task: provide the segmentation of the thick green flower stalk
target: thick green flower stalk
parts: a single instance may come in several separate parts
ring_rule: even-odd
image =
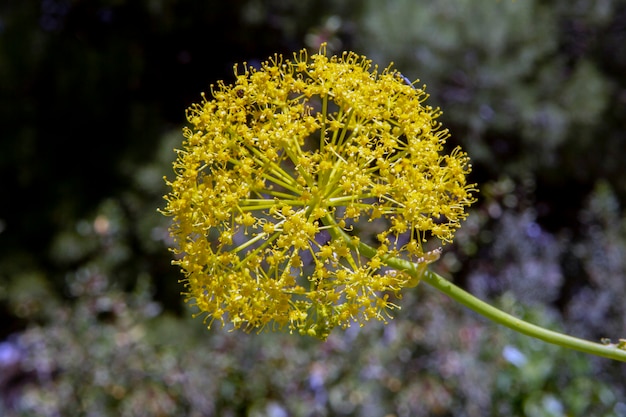
[[[218,84],[212,87],[212,97],[190,108],[187,114],[191,127],[184,131],[186,140],[175,164],[176,177],[172,182],[165,213],[174,217],[172,231],[180,257],[177,261],[186,276],[187,295],[209,321],[231,322],[235,328],[258,329],[271,325],[325,338],[332,328],[375,319],[386,321],[396,306],[392,300],[403,287],[417,284],[411,275],[386,270],[385,259],[398,256],[423,265],[439,256],[437,251],[425,252],[427,238],[449,243],[466,214],[464,210],[472,201],[473,186],[465,183],[470,167],[467,156],[457,148],[449,154],[441,153],[448,134],[436,120],[440,111],[424,104],[427,94],[407,83],[399,73],[388,68],[380,72],[369,60],[350,52],[338,57],[327,57],[323,46],[320,53],[310,57],[303,50],[290,61],[276,55],[258,69],[235,67],[235,85]],[[362,230],[367,222],[386,225],[376,236],[376,251],[367,257],[360,255],[354,230]]]
[[[163,214],[174,217],[171,229],[178,263],[184,274],[187,300],[195,305],[209,326],[216,321],[249,331],[282,328],[325,339],[333,328],[374,320],[388,321],[403,289],[425,282],[478,313],[511,329],[554,344],[626,362],[626,341],[594,343],[545,329],[518,319],[482,301],[426,268],[439,257],[440,245],[450,242],[474,199],[475,185],[465,182],[471,167],[467,155],[457,148],[448,154],[442,149],[449,134],[436,120],[441,111],[425,104],[426,92],[410,84],[401,74],[389,67],[381,71],[364,57],[351,53],[328,57],[323,45],[319,53],[309,57],[304,49],[289,60],[277,55],[257,68],[235,66],[235,83],[212,86],[212,94],[187,110],[190,127],[184,129],[185,140],[174,164],[175,178],[167,183],[171,188]]]

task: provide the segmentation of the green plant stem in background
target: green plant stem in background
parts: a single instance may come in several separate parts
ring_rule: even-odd
[[[489,319],[513,330],[558,346],[620,361],[626,362],[626,350],[618,348],[615,344],[604,344],[596,343],[574,337],[550,330],[530,323],[515,317],[487,303],[458,287],[443,277],[429,270],[422,267],[418,264],[394,257],[385,258],[385,264],[397,270],[402,271],[430,285],[446,294],[453,299],[479,314]],[[354,240],[344,232],[334,228],[335,232],[339,231],[347,242],[358,250],[361,255],[371,257],[376,254],[376,250],[370,246],[359,241]]]

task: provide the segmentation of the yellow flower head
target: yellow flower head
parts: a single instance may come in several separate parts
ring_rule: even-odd
[[[467,156],[457,148],[449,156],[441,151],[448,134],[435,120],[441,112],[424,104],[426,93],[408,84],[402,76],[390,67],[379,73],[369,60],[352,52],[328,58],[323,45],[319,53],[309,57],[303,49],[291,61],[276,55],[258,69],[235,66],[235,85],[212,85],[212,98],[192,106],[186,114],[191,127],[184,129],[185,140],[174,165],[176,177],[167,183],[171,188],[164,213],[173,217],[172,235],[177,245],[178,263],[185,275],[186,294],[210,324],[216,319],[245,330],[284,327],[324,339],[335,326],[345,327],[372,319],[386,320],[395,306],[389,297],[410,284],[410,276],[386,272],[384,260],[389,256],[400,256],[415,262],[424,261],[423,243],[430,237],[448,243],[466,215],[464,210],[472,201],[473,186],[465,183],[470,167]],[[377,250],[367,258],[358,250],[359,237],[350,237],[356,230],[375,235]],[[368,232],[368,221],[378,231]]]

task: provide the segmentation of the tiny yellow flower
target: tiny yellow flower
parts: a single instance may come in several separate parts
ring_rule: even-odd
[[[403,273],[391,273],[384,265],[385,256],[401,256],[424,265],[437,257],[425,255],[423,247],[428,238],[448,243],[466,215],[465,210],[473,201],[474,186],[465,182],[471,167],[467,155],[458,149],[442,154],[448,133],[436,120],[441,111],[424,104],[426,92],[407,83],[402,75],[389,67],[381,72],[364,57],[351,52],[329,58],[323,45],[319,53],[309,57],[303,49],[289,61],[277,54],[259,68],[235,66],[235,81],[232,86],[221,82],[211,88],[212,98],[206,98],[186,111],[190,127],[184,129],[185,140],[174,164],[175,178],[167,183],[171,188],[164,213],[173,217],[171,232],[176,244],[177,261],[185,276],[186,296],[210,325],[216,320],[246,330],[284,327],[324,339],[335,326],[344,327],[374,319],[386,321],[396,306],[390,299],[404,287],[416,285],[415,279]],[[377,254],[369,259],[358,252],[358,237],[345,238],[359,231],[367,233],[368,222],[383,224],[385,229],[376,228]]]

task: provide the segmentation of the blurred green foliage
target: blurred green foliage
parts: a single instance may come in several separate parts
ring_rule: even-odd
[[[419,77],[425,82],[435,102],[444,109],[444,122],[453,129],[454,135],[468,150],[473,159],[493,175],[505,173],[519,177],[541,170],[556,171],[554,175],[565,176],[558,168],[574,168],[569,164],[576,163],[579,169],[567,172],[569,180],[596,179],[600,166],[582,167],[579,156],[582,149],[593,151],[592,146],[605,147],[592,139],[603,130],[601,121],[618,108],[624,109],[625,102],[622,91],[612,89],[619,82],[623,88],[623,73],[610,74],[608,66],[620,55],[604,56],[603,41],[612,35],[612,26],[621,24],[610,19],[623,13],[624,3],[619,1],[595,2],[579,2],[502,1],[478,5],[474,2],[463,0],[447,2],[425,1],[415,8],[410,0],[396,0],[381,8],[377,1],[368,1],[363,19],[359,23],[364,36],[358,40],[365,53],[380,62],[394,61],[410,78]],[[620,166],[615,164],[613,174],[625,178]],[[620,140],[613,144],[624,150],[624,142]]]
[[[369,1],[262,1],[124,0],[9,2],[0,4],[0,172],[4,180],[0,221],[0,414],[9,416],[108,415],[271,416],[626,416],[624,365],[565,351],[488,324],[439,294],[421,285],[405,294],[395,319],[386,327],[375,323],[332,335],[327,343],[280,333],[242,334],[216,328],[209,331],[181,305],[179,274],[169,263],[167,220],[155,212],[165,191],[162,176],[169,175],[186,106],[218,79],[230,80],[233,62],[256,62],[277,51],[286,53],[327,40],[334,51],[353,49],[385,67],[390,60],[402,73],[426,83],[430,103],[444,109],[443,122],[452,132],[451,145],[461,144],[474,160],[474,180],[480,183],[481,200],[436,268],[473,292],[530,321],[592,339],[625,337],[626,169],[626,3],[622,0],[589,1]]]

